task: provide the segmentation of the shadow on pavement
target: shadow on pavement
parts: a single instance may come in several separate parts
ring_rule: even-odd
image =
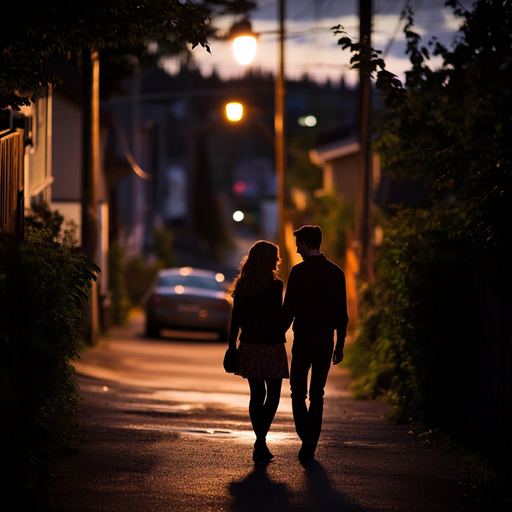
[[[271,479],[268,473],[266,465],[258,465],[242,480],[232,482],[229,487],[230,494],[236,499],[232,510],[242,512],[304,512],[308,511],[337,512],[363,512],[365,509],[359,505],[351,502],[341,493],[335,490],[324,467],[318,461],[312,461],[304,465],[304,471],[302,475],[295,474],[294,486],[299,488],[292,489],[290,485],[283,482],[277,482]]]
[[[235,498],[235,502],[233,510],[247,512],[259,512],[263,511],[270,512],[276,511],[285,512],[291,510],[290,505],[291,491],[287,484],[271,480],[268,474],[266,465],[256,465],[251,473],[242,480],[232,482],[229,487],[230,494]]]
[[[322,512],[339,511],[348,512],[346,511],[356,512],[365,510],[365,508],[355,503],[351,502],[341,493],[335,490],[332,485],[328,474],[324,467],[318,461],[314,460],[305,464],[304,463],[307,494],[305,498],[306,503],[303,510],[322,510]]]

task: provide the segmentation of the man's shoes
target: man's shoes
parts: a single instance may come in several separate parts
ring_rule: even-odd
[[[310,441],[304,441],[300,450],[299,451],[298,457],[301,463],[304,463],[313,460],[314,458],[316,448],[316,444],[314,442]]]

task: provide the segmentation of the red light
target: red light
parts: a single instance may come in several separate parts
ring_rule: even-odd
[[[244,193],[246,191],[247,187],[246,183],[243,181],[238,181],[234,183],[233,188],[235,194],[240,195]]]

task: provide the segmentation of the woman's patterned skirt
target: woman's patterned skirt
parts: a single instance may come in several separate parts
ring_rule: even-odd
[[[288,360],[285,348],[283,343],[270,345],[245,343],[241,342],[239,348],[240,365],[238,375],[248,379],[278,379],[289,378]]]

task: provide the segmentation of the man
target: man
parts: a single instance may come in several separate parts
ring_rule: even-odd
[[[295,231],[297,251],[302,257],[304,261],[294,266],[289,274],[283,309],[284,326],[287,331],[293,321],[294,340],[292,350],[292,358],[290,380],[293,414],[297,433],[302,441],[302,446],[299,452],[299,461],[304,462],[313,459],[320,434],[322,425],[324,389],[331,363],[337,364],[342,361],[348,320],[346,298],[346,285],[344,272],[340,267],[328,260],[320,251],[322,232],[320,227],[307,225]],[[311,368],[311,375],[309,394],[309,411],[306,404],[308,377]],[[334,330],[337,330],[337,343],[334,351]]]

